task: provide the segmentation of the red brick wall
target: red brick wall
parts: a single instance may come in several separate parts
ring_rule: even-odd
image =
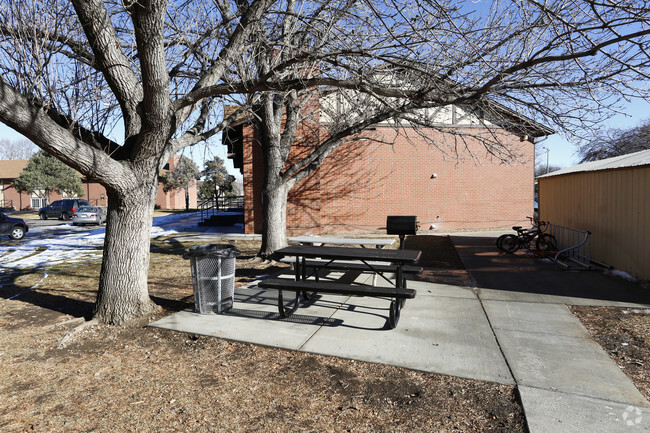
[[[288,198],[287,209],[287,235],[301,234],[307,232],[320,231],[322,212],[322,172],[320,169],[295,185]],[[310,113],[301,122],[297,130],[293,148],[290,155],[288,164],[294,163],[310,154],[314,148],[323,138],[323,131],[319,123],[319,108],[317,99],[313,99],[309,104],[309,108],[303,111]]]
[[[321,233],[379,230],[384,230],[387,215],[417,215],[421,230],[428,230],[433,226],[438,230],[502,228],[526,222],[525,216],[533,214],[534,146],[529,142],[520,142],[518,137],[508,133],[501,138],[521,155],[520,163],[509,165],[489,156],[483,147],[475,140],[468,143],[468,150],[460,142],[458,158],[446,154],[432,146],[413,130],[405,130],[398,136],[391,128],[378,128],[375,133],[384,141],[395,143],[391,145],[368,142],[342,147],[324,163],[323,170],[328,173],[329,181],[321,183],[323,191]],[[432,137],[446,151],[451,153],[451,149],[445,147],[454,143],[453,138],[431,131]]]
[[[81,197],[87,200],[93,205],[102,206],[107,206],[108,204],[106,190],[103,186],[95,182],[89,182],[83,181],[84,196]]]
[[[3,191],[2,197],[1,197],[4,201],[4,206],[13,206],[17,210],[23,210],[28,209],[31,205],[31,195],[26,193],[18,193],[11,185],[12,179],[2,179],[2,183],[0,186]]]
[[[261,147],[253,127],[248,125],[243,127],[243,176],[245,203],[244,207],[245,227],[245,233],[261,233],[263,226],[263,210],[262,197],[265,167]],[[289,196],[287,206],[287,230],[289,234],[302,233],[306,230],[319,230],[320,224],[320,173],[316,172],[296,185]],[[321,128],[319,124],[320,113],[317,99],[315,97],[302,112],[308,113],[301,121],[297,128],[296,135],[286,167],[310,153],[316,143],[320,143]]]
[[[464,143],[458,142],[458,159],[453,154],[454,142],[452,137],[432,131],[430,136],[448,155],[428,143],[413,130],[403,130],[398,136],[392,128],[378,127],[374,134],[383,141],[394,145],[368,141],[348,143],[329,156],[315,174],[298,184],[290,194],[287,210],[287,234],[292,235],[308,233],[317,234],[374,231],[385,231],[386,215],[417,215],[421,230],[448,230],[506,228],[516,224],[527,224],[526,216],[532,215],[534,180],[534,145],[528,141],[520,142],[519,137],[505,132],[501,139],[520,155],[518,163],[506,164],[490,156],[476,140],[468,139],[466,149]],[[261,200],[262,177],[261,148],[252,146],[244,144],[244,186],[246,202],[246,233],[260,233],[262,225]],[[470,133],[481,132],[475,128]]]
[[[261,233],[262,229],[262,190],[264,178],[264,165],[261,148],[252,126],[248,125],[243,127],[243,186],[245,199],[244,204],[245,233]]]

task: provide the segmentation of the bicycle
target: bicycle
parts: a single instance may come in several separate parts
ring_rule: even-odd
[[[497,240],[496,244],[498,249],[507,253],[513,253],[523,247],[530,251],[552,251],[556,250],[557,240],[553,235],[544,233],[548,226],[546,222],[538,220],[532,217],[527,217],[531,222],[533,226],[531,229],[525,229],[520,226],[514,226],[512,227],[518,234],[505,234],[500,236]]]

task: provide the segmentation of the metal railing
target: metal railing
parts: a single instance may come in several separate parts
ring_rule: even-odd
[[[204,221],[208,219],[213,215],[231,208],[243,208],[244,204],[244,196],[225,197],[221,196],[219,197],[213,197],[207,200],[202,201],[198,205],[201,212],[201,221]]]
[[[589,237],[592,232],[567,227],[549,223],[548,232],[556,238],[558,253],[554,256],[554,261],[566,267],[568,265],[563,261],[568,260],[588,268],[590,267],[590,246]]]

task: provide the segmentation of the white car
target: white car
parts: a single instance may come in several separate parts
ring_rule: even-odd
[[[77,209],[72,215],[71,221],[73,225],[95,224],[99,225],[103,224],[106,220],[107,216],[106,209],[100,206],[84,206]]]

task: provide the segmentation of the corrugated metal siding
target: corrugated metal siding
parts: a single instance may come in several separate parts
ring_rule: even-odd
[[[569,174],[539,179],[539,202],[541,219],[557,224],[592,232],[591,243],[591,259],[603,262],[643,280],[650,280],[650,166]]]

